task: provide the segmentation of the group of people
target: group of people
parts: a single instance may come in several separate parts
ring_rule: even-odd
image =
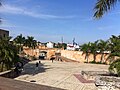
[[[36,68],[38,71],[39,64],[42,62],[40,61],[38,62],[36,62]]]

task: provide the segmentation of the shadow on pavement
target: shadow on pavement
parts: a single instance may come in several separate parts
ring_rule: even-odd
[[[44,72],[48,69],[52,69],[51,68],[47,68],[47,65],[45,65],[41,63],[38,64],[38,66],[37,68],[35,63],[29,63],[25,65],[23,70],[21,74],[22,75],[28,74],[29,75],[33,75]]]

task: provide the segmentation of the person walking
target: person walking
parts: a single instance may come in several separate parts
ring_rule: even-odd
[[[40,59],[39,61],[39,65],[41,63]]]
[[[36,70],[38,70],[39,63],[37,61],[36,64]]]
[[[55,58],[53,57],[50,59],[52,62],[52,64]]]

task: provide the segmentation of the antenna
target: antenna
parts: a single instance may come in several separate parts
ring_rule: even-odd
[[[75,43],[75,38],[73,38],[73,46]]]
[[[62,36],[61,41],[63,44],[63,38]]]

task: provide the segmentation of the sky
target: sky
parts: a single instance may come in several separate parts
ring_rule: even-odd
[[[81,44],[89,42],[93,42],[99,39],[107,40],[111,35],[119,35],[120,33],[120,9],[118,4],[108,13],[104,15],[102,19],[97,20],[93,18],[94,12],[94,7],[97,0],[3,0],[2,4],[4,5],[0,8],[0,16],[2,19],[2,24],[0,24],[0,28],[5,29],[10,31],[10,36],[15,37],[20,34],[23,34],[23,36],[31,36],[35,37],[35,39],[41,42],[46,42],[50,41],[55,42],[61,42],[61,38],[63,37],[63,41],[66,43],[72,43],[73,39],[75,38],[76,43]]]

